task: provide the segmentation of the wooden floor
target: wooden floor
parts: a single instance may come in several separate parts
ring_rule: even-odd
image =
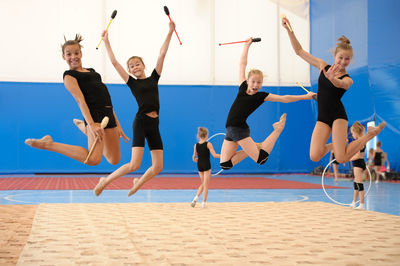
[[[37,265],[71,265],[75,264],[108,265],[236,265],[256,264],[277,265],[397,265],[400,260],[400,217],[371,211],[356,211],[349,208],[322,202],[262,202],[242,203],[209,203],[208,208],[191,208],[188,203],[125,203],[73,204],[40,204],[36,211],[36,206],[22,205],[1,206],[0,223],[0,264]],[[25,237],[25,244],[19,243],[19,249],[7,249],[19,233]],[[31,231],[29,222],[34,215]]]

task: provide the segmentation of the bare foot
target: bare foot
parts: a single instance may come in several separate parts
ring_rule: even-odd
[[[106,185],[105,180],[106,182],[106,178],[105,177],[101,177],[98,183],[94,189],[94,191],[93,189],[95,195],[98,196],[101,194],[104,189]]]
[[[281,119],[277,122],[273,124],[274,131],[275,130],[282,131],[284,129],[286,121],[286,113],[285,113],[279,118]]]
[[[41,149],[44,149],[49,146],[48,145],[52,143],[53,141],[50,135],[46,135],[41,139],[27,139],[25,140],[25,144],[29,145],[29,146]]]
[[[86,135],[87,135],[86,127],[84,121],[83,121],[79,119],[73,119],[73,122],[80,131]]]
[[[368,127],[367,130],[367,134],[371,136],[371,138],[372,138],[378,135],[383,129],[386,125],[386,124],[387,123],[383,122],[381,123],[376,127]]]
[[[130,190],[128,194],[128,197],[134,194],[135,193],[134,190],[136,187],[136,185],[139,180],[139,178],[134,178],[133,181],[133,186]]]

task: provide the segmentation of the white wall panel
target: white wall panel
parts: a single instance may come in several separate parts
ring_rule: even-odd
[[[163,5],[167,5],[177,26],[177,31],[183,43],[179,45],[177,38],[173,34],[160,83],[167,84],[237,84],[238,64],[243,45],[218,46],[218,42],[226,42],[243,40],[249,37],[262,37],[262,42],[253,44],[249,53],[248,67],[261,69],[267,76],[265,85],[289,85],[297,81],[308,84],[309,80],[309,67],[293,54],[287,34],[280,25],[279,14],[283,10],[292,21],[297,36],[305,49],[309,49],[309,24],[308,19],[279,7],[279,1],[253,0],[180,0],[158,1],[122,0],[0,0],[0,22],[3,26],[0,48],[3,52],[0,67],[0,81],[39,82],[62,82],[62,74],[68,67],[62,58],[60,46],[63,42],[64,35],[71,40],[77,32],[83,35],[83,67],[94,67],[102,75],[105,82],[114,83],[122,83],[121,79],[109,62],[102,44],[99,50],[95,49],[99,41],[101,33],[109,21],[112,10],[117,9],[118,13],[109,30],[111,43],[118,60],[124,65],[127,59],[133,55],[143,56],[147,69],[149,75],[155,65],[160,48],[168,31],[168,19],[163,10]]]

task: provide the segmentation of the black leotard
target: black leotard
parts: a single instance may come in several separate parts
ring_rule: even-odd
[[[198,171],[200,171],[201,172],[210,170],[211,169],[210,156],[210,152],[207,146],[208,141],[205,142],[201,144],[200,143],[196,143],[196,150],[198,157],[198,163],[197,161]]]
[[[63,73],[63,79],[67,75],[74,77],[77,81],[80,89],[81,90],[94,122],[100,123],[105,116],[109,116],[109,121],[106,128],[111,128],[116,127],[116,123],[115,118],[113,112],[112,104],[110,95],[106,86],[102,81],[100,74],[96,72],[93,68],[87,68],[88,72],[82,72],[74,70],[68,70]],[[88,124],[85,120],[85,124]]]
[[[381,166],[382,164],[382,152],[375,152],[374,163],[375,166]]]
[[[346,112],[344,107],[341,101],[341,98],[346,91],[345,89],[335,87],[325,76],[322,70],[321,71],[318,82],[318,118],[317,120],[326,124],[331,127],[333,123],[336,119],[343,119],[348,120]],[[345,77],[350,77],[346,74],[338,78],[342,79]],[[328,64],[325,68],[326,72],[330,67]]]

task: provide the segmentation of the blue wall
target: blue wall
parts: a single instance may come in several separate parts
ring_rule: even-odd
[[[353,61],[348,71],[354,81],[353,86],[348,90],[343,98],[350,124],[358,120],[365,120],[369,118],[375,118],[377,123],[385,121],[388,125],[378,137],[383,143],[382,149],[387,152],[391,168],[400,171],[400,85],[400,53],[398,47],[400,37],[397,33],[400,25],[400,18],[398,14],[400,7],[400,1],[394,0],[311,0],[310,4],[311,38],[311,53],[331,64],[334,60],[328,50],[334,47],[338,37],[345,34],[350,40],[355,52]],[[313,68],[311,72],[312,88],[316,90],[319,72]]]
[[[130,160],[131,150],[131,141],[126,144],[121,140],[122,154],[121,163],[114,167],[104,160],[99,166],[87,166],[64,156],[52,152],[31,148],[23,143],[26,138],[40,138],[46,134],[50,134],[56,142],[87,146],[86,137],[73,125],[72,118],[82,118],[77,104],[62,83],[32,83],[0,82],[0,112],[2,119],[1,139],[3,151],[0,156],[0,173],[71,172],[110,172]],[[227,114],[237,92],[238,86],[182,86],[160,85],[160,128],[164,144],[164,172],[177,173],[185,173],[196,172],[196,166],[191,160],[198,126],[206,126],[211,134],[223,132]],[[311,101],[303,101],[289,104],[265,103],[248,119],[254,141],[262,141],[272,130],[272,124],[277,121],[283,112],[288,113],[287,126],[276,145],[267,164],[260,166],[247,158],[230,172],[260,173],[265,172],[310,172],[314,166],[308,155],[310,138],[314,123],[314,113]],[[128,87],[120,84],[108,84],[116,114],[126,134],[131,138],[132,132],[132,122],[137,110],[137,104]],[[267,87],[267,91],[278,94],[303,94],[302,90],[296,87]],[[150,155],[146,148],[142,165],[138,172],[144,172],[151,163]],[[219,153],[223,138],[219,136],[211,141]],[[214,172],[219,170],[218,159],[212,160]]]

